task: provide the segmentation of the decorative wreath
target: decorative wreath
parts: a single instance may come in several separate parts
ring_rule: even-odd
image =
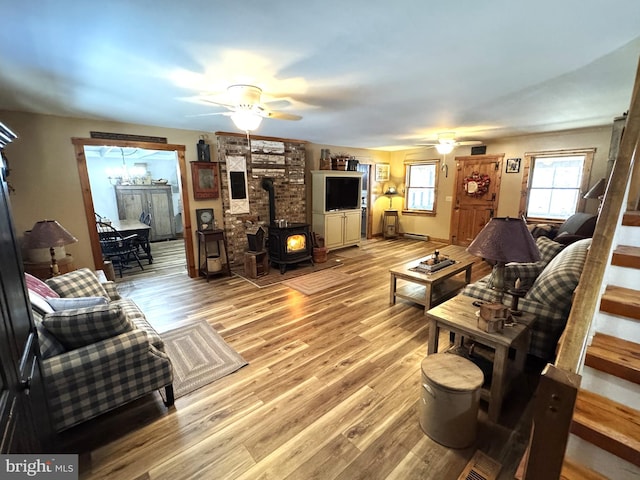
[[[464,189],[466,194],[473,197],[480,197],[487,193],[489,188],[490,183],[490,179],[489,175],[485,174],[481,174],[478,172],[473,172],[471,175],[464,178]]]

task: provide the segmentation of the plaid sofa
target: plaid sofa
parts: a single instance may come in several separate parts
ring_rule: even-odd
[[[46,280],[46,287],[40,285],[34,286],[34,280],[28,278],[27,283],[40,344],[42,371],[55,428],[61,431],[164,387],[167,407],[173,405],[172,368],[171,362],[165,352],[162,339],[148,323],[144,315],[132,300],[119,297],[114,282],[101,283],[90,269],[81,269]],[[48,308],[52,305],[58,309]]]
[[[554,359],[557,343],[564,328],[571,308],[572,296],[579,281],[591,240],[587,239],[580,240],[565,247],[544,237],[539,237],[536,241],[543,259],[539,262],[526,264],[507,264],[505,271],[505,288],[512,288],[516,279],[520,278],[522,287],[529,287],[525,297],[519,300],[518,309],[535,315],[537,320],[532,328],[529,353],[546,361]],[[460,293],[486,301],[493,301],[496,295],[492,287],[492,273],[472,284],[468,285]],[[505,292],[503,303],[511,305],[512,297]]]

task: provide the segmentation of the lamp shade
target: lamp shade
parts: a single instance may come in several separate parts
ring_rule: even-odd
[[[498,262],[506,263],[511,262],[534,262],[540,260],[540,253],[534,240],[523,219],[504,217],[500,218],[492,218],[484,227],[468,247],[467,251],[474,255]]]
[[[55,220],[43,220],[35,223],[31,231],[26,240],[27,248],[46,248],[59,247],[79,241]]]
[[[583,197],[585,199],[597,199],[604,195],[606,188],[606,180],[602,177],[595,185],[591,187]]]

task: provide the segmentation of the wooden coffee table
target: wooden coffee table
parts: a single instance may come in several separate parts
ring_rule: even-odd
[[[441,328],[456,335],[456,343],[460,343],[460,336],[487,346],[495,350],[490,390],[481,391],[482,397],[489,402],[488,415],[491,420],[497,422],[506,390],[511,379],[516,375],[522,373],[530,341],[530,327],[535,321],[535,315],[524,313],[516,319],[516,325],[503,328],[499,333],[489,333],[477,327],[477,314],[480,309],[472,304],[477,299],[463,295],[458,295],[453,298],[430,310],[426,313],[430,321],[428,347],[427,355],[438,353],[438,341]],[[516,352],[515,360],[511,363],[508,358],[509,348],[514,348]]]
[[[433,273],[423,273],[411,270],[421,262],[429,258],[430,256],[422,257],[403,264],[394,266],[390,270],[390,304],[396,304],[396,298],[402,298],[424,306],[425,313],[434,305],[454,296],[466,285],[471,281],[472,268],[475,258],[465,251],[464,247],[450,245],[439,250],[441,257],[447,257],[457,262],[453,265],[447,266]],[[398,286],[398,279],[405,281],[408,285]],[[464,279],[460,276],[464,271]]]

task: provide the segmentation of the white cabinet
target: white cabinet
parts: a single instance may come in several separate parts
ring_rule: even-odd
[[[353,245],[358,245],[360,241],[361,217],[361,210],[349,210],[347,211],[334,212],[323,214],[313,213],[313,230],[317,233],[325,238],[325,246],[330,250]]]
[[[312,171],[312,230],[325,238],[325,246],[330,250],[359,244],[361,236],[362,211],[360,207],[361,193],[362,173],[349,171]]]

